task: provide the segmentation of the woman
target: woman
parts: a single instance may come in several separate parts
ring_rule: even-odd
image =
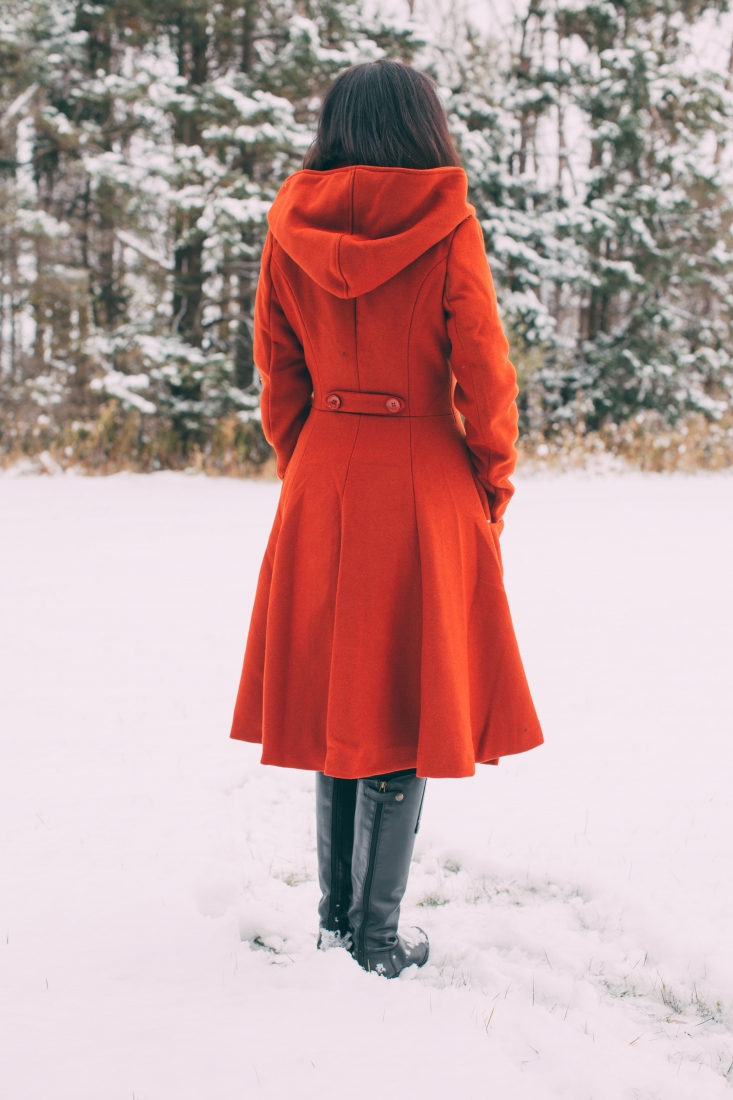
[[[262,421],[283,481],[280,503],[260,575],[232,731],[237,739],[263,744],[262,763],[316,770],[318,864],[321,889],[319,946],[342,943],[363,967],[391,977],[428,959],[427,936],[418,928],[400,936],[397,929],[427,777],[471,776],[476,766],[540,745],[542,736],[524,674],[503,589],[499,543],[516,455],[516,385],[477,219],[466,200],[467,184],[435,87],[428,77],[400,63],[380,60],[342,72],[326,95],[315,140],[301,170],[285,181],[271,209],[255,314],[255,361],[262,379]]]

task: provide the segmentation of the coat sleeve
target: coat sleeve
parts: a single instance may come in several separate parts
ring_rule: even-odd
[[[278,477],[283,478],[301,431],[310,411],[310,401],[313,388],[302,345],[287,318],[278,297],[272,274],[273,256],[273,236],[268,232],[263,255],[256,296],[254,326],[254,361],[262,380],[261,411],[264,434],[276,452]]]
[[[516,403],[517,392],[516,373],[508,357],[509,346],[501,325],[493,283],[485,252],[481,228],[476,218],[472,217],[465,220],[455,231],[448,259],[444,301],[449,338],[451,343],[451,365],[455,381],[454,402],[465,421],[466,442],[479,480],[487,495],[492,521],[499,524],[514,490],[509,478],[515,469],[518,413]]]

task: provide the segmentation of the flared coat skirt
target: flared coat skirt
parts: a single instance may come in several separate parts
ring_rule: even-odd
[[[313,408],[309,414],[284,478],[280,502],[259,578],[232,732],[233,738],[262,743],[262,763],[324,771],[335,777],[353,778],[413,767],[421,777],[471,776],[477,762],[488,762],[538,746],[542,736],[519,654],[503,584],[497,524],[491,524],[485,493],[477,478],[455,415],[391,417],[332,413]]]

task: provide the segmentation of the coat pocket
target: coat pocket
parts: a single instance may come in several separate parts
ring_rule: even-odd
[[[502,557],[500,545],[500,534],[503,527],[503,523],[497,523],[491,522],[489,525],[490,532],[493,542],[496,555],[501,573],[502,579],[504,574]]]
[[[479,479],[472,461],[469,456],[469,462],[472,476],[479,498],[486,520],[491,523],[491,516],[487,497],[484,489]]]

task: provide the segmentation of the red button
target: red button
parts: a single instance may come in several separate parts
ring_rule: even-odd
[[[341,404],[341,398],[336,394],[329,394],[326,400],[326,403],[329,408],[335,410],[339,408]]]
[[[385,403],[387,408],[389,412],[393,413],[398,412],[403,408],[403,403],[398,399],[394,397],[390,397]]]

